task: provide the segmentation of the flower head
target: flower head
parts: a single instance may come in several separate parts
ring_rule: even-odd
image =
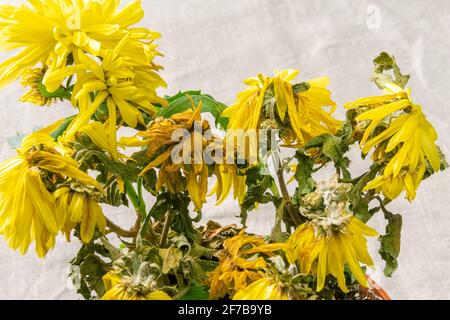
[[[101,300],[173,300],[168,294],[163,291],[159,290],[153,290],[147,286],[141,283],[138,283],[130,277],[122,277],[112,271],[103,276],[103,280],[105,287],[106,293],[102,296]]]
[[[249,87],[239,94],[236,102],[223,112],[222,116],[230,118],[228,129],[258,130],[269,121],[271,123],[270,127],[280,127],[281,136],[287,145],[302,146],[315,136],[327,133],[335,133],[339,127],[341,123],[332,117],[336,104],[331,99],[331,94],[326,88],[328,84],[328,78],[318,78],[296,85],[290,83],[298,76],[299,70],[276,71],[274,77],[268,77],[262,74],[244,81]],[[331,107],[330,111],[325,111],[323,107]]]
[[[37,132],[28,136],[23,140],[21,148],[17,150],[17,156],[0,164],[0,233],[4,236],[11,248],[20,250],[22,254],[26,253],[31,242],[35,242],[36,250],[39,257],[44,257],[49,249],[55,245],[55,237],[60,229],[59,227],[54,198],[49,190],[59,182],[72,179],[84,184],[89,185],[101,190],[100,186],[97,181],[78,169],[78,163],[64,155],[64,149],[47,134],[42,132]]]
[[[329,211],[327,216],[317,218],[300,226],[290,237],[287,243],[287,258],[292,263],[298,261],[302,273],[307,274],[312,273],[317,275],[317,292],[321,291],[325,284],[325,277],[330,274],[337,278],[340,289],[345,292],[349,292],[346,286],[344,268],[347,263],[351,271],[361,285],[367,287],[367,281],[363,272],[358,262],[371,266],[373,262],[367,250],[366,240],[363,236],[376,236],[377,232],[367,226],[358,219],[338,205],[334,205]]]
[[[6,5],[0,6],[0,34],[1,46],[6,50],[18,49],[22,50],[16,55],[0,64],[0,86],[7,84],[21,76],[24,68],[33,67],[40,63],[47,68],[44,78],[45,84],[47,76],[69,64],[70,58],[74,51],[79,49],[94,56],[100,56],[103,49],[112,49],[126,36],[130,37],[128,44],[120,50],[119,55],[128,57],[137,63],[144,65],[150,64],[154,57],[159,54],[153,41],[158,38],[159,34],[144,28],[131,27],[143,18],[143,11],[141,7],[141,1],[134,1],[119,10],[120,0],[29,0],[27,5],[16,6]]]
[[[416,191],[429,167],[434,171],[439,171],[441,162],[438,148],[435,143],[437,139],[437,133],[423,113],[420,106],[412,102],[409,90],[405,90],[393,83],[387,83],[384,90],[385,96],[362,98],[346,105],[347,109],[354,109],[360,114],[356,117],[356,121],[366,121],[370,123],[367,127],[361,140],[362,151],[366,155],[370,150],[375,149],[373,157],[375,161],[386,162],[382,174],[377,177],[366,185],[366,190],[375,189],[382,192],[388,199],[395,199],[406,189],[407,197],[411,202],[416,196]]]
[[[127,46],[130,40],[129,36],[122,39],[114,50],[103,50],[103,59],[99,61],[79,50],[74,53],[75,65],[63,68],[48,76],[46,85],[50,91],[57,89],[62,80],[74,74],[78,77],[72,93],[72,103],[79,108],[79,114],[69,127],[64,136],[66,140],[71,140],[82,127],[88,124],[92,116],[103,103],[107,107],[109,119],[109,136],[110,144],[116,146],[116,129],[118,115],[127,126],[134,128],[139,124],[145,124],[143,114],[154,115],[156,111],[154,104],[166,105],[167,101],[157,96],[156,89],[162,86],[166,86],[165,82],[155,73],[160,68],[154,64],[144,65],[138,65],[129,57],[121,57],[119,54],[124,46]]]
[[[214,271],[210,273],[208,281],[210,285],[210,299],[222,298],[228,293],[232,296],[240,290],[245,288],[250,284],[255,281],[263,278],[263,270],[268,266],[263,256],[272,256],[274,251],[283,249],[285,244],[265,244],[264,239],[258,237],[245,234],[243,229],[237,236],[225,240],[223,245],[224,247],[218,266]]]
[[[72,188],[68,187],[59,188],[53,193],[56,204],[56,214],[59,227],[69,240],[70,234],[76,225],[80,224],[80,235],[83,242],[88,243],[92,240],[96,229],[103,233],[106,226],[106,219],[100,206],[97,201],[93,198],[93,193],[96,191],[91,188],[80,186],[74,187],[73,185]]]
[[[289,298],[287,293],[283,291],[282,287],[272,278],[263,278],[255,281],[246,287],[237,291],[235,295],[233,296],[233,300],[288,300]]]
[[[222,202],[228,195],[232,186],[234,186],[235,197],[241,201],[245,193],[245,177],[239,175],[235,164],[227,164],[223,161],[216,163],[217,157],[211,154],[213,150],[219,148],[224,149],[217,136],[205,134],[210,128],[209,123],[201,118],[202,105],[200,101],[199,105],[180,113],[175,114],[168,118],[158,118],[151,122],[146,131],[139,132],[136,137],[120,139],[122,144],[130,147],[141,146],[147,146],[147,154],[151,160],[140,174],[142,175],[154,168],[159,168],[156,190],[163,188],[172,193],[177,193],[187,190],[195,206],[196,210],[200,210],[205,202],[208,191],[208,179],[210,175],[210,165],[213,172],[217,177],[218,181],[213,191],[217,194],[218,203]],[[207,158],[208,153],[212,156]]]
[[[47,106],[53,103],[54,99],[50,98],[44,96],[41,90],[42,82],[43,77],[45,73],[45,69],[39,68],[28,68],[23,72],[21,84],[25,87],[30,87],[29,91],[21,97],[21,102],[29,102],[41,106]]]
[[[101,149],[109,153],[114,160],[118,160],[120,158],[126,156],[119,154],[116,146],[116,142],[115,127],[111,128],[111,124],[107,121],[103,124],[99,122],[95,121],[90,123],[79,130],[79,132],[87,135],[92,142],[94,144]],[[110,138],[112,134],[115,137]],[[114,131],[114,133],[111,132]]]

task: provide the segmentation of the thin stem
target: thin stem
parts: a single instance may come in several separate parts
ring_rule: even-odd
[[[173,211],[171,210],[169,210],[166,214],[165,220],[161,236],[160,247],[163,248],[167,245],[166,244],[168,233],[169,232],[173,217]]]
[[[292,204],[286,184],[283,173],[283,169],[284,168],[280,167],[277,173],[277,176],[280,188],[281,193],[286,205],[285,205],[290,217],[295,225],[296,226],[300,225],[301,223],[300,219],[298,215],[295,211]]]
[[[379,202],[380,206],[380,208],[384,214],[386,218],[394,216],[393,215],[393,213],[389,211],[386,207],[386,206],[392,201],[386,198],[383,200],[380,196],[376,196],[375,199]]]
[[[128,197],[132,203],[135,209],[138,216],[136,221],[135,228],[139,231],[141,224],[141,222],[145,219],[147,214],[145,204],[142,193],[142,180],[138,181],[138,192],[136,192],[132,184],[128,180],[124,180],[125,187],[126,193]],[[148,240],[154,244],[156,244],[156,236],[153,227],[152,223],[151,218],[147,225],[147,231],[149,236]]]
[[[143,201],[140,201],[139,197],[135,190],[130,181],[124,179],[124,182],[126,193],[128,197],[132,203],[138,214],[145,217],[146,213],[144,208],[142,205]]]
[[[107,225],[110,230],[118,235],[118,236],[126,238],[135,238],[137,235],[139,230],[134,227],[130,230],[125,230],[120,227],[110,220],[111,219],[106,218]]]

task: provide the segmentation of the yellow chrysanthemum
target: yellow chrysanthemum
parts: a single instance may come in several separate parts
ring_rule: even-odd
[[[211,194],[215,193],[217,200],[216,205],[222,204],[227,198],[232,188],[233,188],[234,192],[234,199],[237,199],[239,204],[242,204],[245,196],[246,190],[246,175],[239,175],[237,167],[235,165],[225,164],[215,165],[215,175],[217,179],[217,182],[211,193]]]
[[[187,190],[197,210],[201,209],[206,200],[208,188],[209,169],[208,164],[214,165],[214,172],[218,178],[218,182],[213,191],[217,196],[218,201],[222,202],[228,195],[233,185],[235,198],[242,202],[246,189],[245,176],[238,176],[236,165],[221,163],[222,164],[208,163],[205,158],[205,150],[216,145],[223,146],[217,143],[217,137],[212,136],[208,138],[194,128],[196,124],[205,132],[210,129],[209,123],[201,118],[201,102],[194,110],[190,109],[184,112],[175,114],[169,118],[159,118],[154,120],[146,131],[138,133],[136,137],[128,138],[123,138],[119,141],[124,145],[130,147],[147,146],[147,154],[152,160],[140,174],[144,174],[154,168],[159,168],[156,190],[160,190],[164,186],[170,193],[176,193]],[[178,130],[185,130],[190,136],[184,137],[182,142],[174,139],[174,133]],[[185,152],[181,156],[179,152]],[[215,159],[207,159],[212,161]]]
[[[286,244],[265,244],[264,239],[255,236],[247,235],[243,229],[236,237],[225,240],[223,245],[224,249],[217,268],[209,274],[208,282],[210,287],[210,299],[222,298],[227,294],[233,296],[235,292],[247,287],[251,283],[264,277],[259,273],[267,267],[267,264],[262,256],[254,257],[249,257],[255,254],[263,254],[270,257],[274,251],[284,249]]]
[[[39,257],[44,257],[49,249],[55,245],[55,237],[59,230],[57,214],[55,208],[55,200],[46,187],[61,179],[71,178],[85,184],[101,189],[97,181],[78,169],[78,163],[72,159],[64,156],[58,151],[59,147],[48,134],[38,132],[25,137],[17,156],[0,164],[0,232],[5,238],[11,248],[20,250],[22,254],[26,253],[31,242],[35,241],[36,251]]]
[[[42,85],[42,81],[45,71],[41,68],[29,68],[24,71],[22,75],[22,79],[21,84],[25,87],[30,87],[29,91],[21,97],[20,101],[32,103],[41,106],[46,106],[51,105],[54,99],[49,98],[43,96],[40,87]]]
[[[111,132],[110,128],[111,124],[108,121],[103,124],[99,122],[92,122],[85,126],[81,128],[79,132],[87,135],[94,144],[103,150],[109,153],[114,160],[118,160],[119,156],[124,158],[124,155],[118,153],[116,145],[115,134],[113,138],[111,138]]]
[[[120,51],[120,56],[125,56],[142,65],[148,65],[158,53],[153,41],[159,38],[159,34],[144,28],[133,28],[132,26],[140,21],[144,15],[141,5],[141,1],[134,1],[119,10],[121,0],[29,0],[27,5],[23,4],[19,6],[0,5],[0,46],[7,50],[22,49],[18,54],[0,64],[0,86],[7,84],[21,76],[24,68],[33,67],[40,63],[47,68],[44,84],[47,76],[60,69],[66,67],[70,56],[75,50],[79,49],[94,56],[99,56],[103,49],[112,49],[128,34],[131,40]]]
[[[149,290],[146,286],[139,284],[134,284],[130,281],[125,280],[118,275],[112,272],[108,272],[103,278],[104,283],[106,292],[101,299],[104,300],[173,300],[168,294],[163,291],[159,290]]]
[[[56,213],[58,225],[60,230],[65,233],[67,238],[70,239],[70,234],[76,225],[80,224],[80,233],[82,241],[88,244],[92,239],[96,229],[103,233],[106,226],[106,219],[100,206],[95,199],[87,193],[74,191],[67,187],[57,189],[53,194],[56,202]]]
[[[376,231],[370,228],[358,219],[349,214],[345,214],[339,217],[330,217],[320,221],[320,223],[314,222],[309,222],[302,225],[288,238],[286,254],[290,263],[298,262],[302,273],[307,274],[312,273],[317,275],[317,291],[320,292],[324,288],[326,275],[330,274],[337,278],[340,289],[344,292],[348,292],[345,279],[344,268],[347,263],[351,271],[357,280],[362,286],[367,287],[367,280],[360,266],[359,262],[372,267],[373,262],[367,250],[367,246],[365,236],[375,236],[379,234]]]
[[[130,38],[126,37],[112,50],[105,50],[101,63],[79,50],[74,53],[75,65],[64,68],[47,77],[48,91],[56,90],[62,80],[74,74],[78,77],[72,95],[72,101],[79,109],[80,113],[70,126],[65,134],[65,140],[71,140],[80,128],[88,123],[92,116],[104,102],[107,106],[109,117],[109,136],[111,145],[116,145],[116,130],[117,116],[120,115],[121,119],[130,127],[135,128],[139,123],[144,124],[143,112],[153,115],[155,111],[154,104],[167,105],[166,100],[158,97],[155,90],[160,87],[166,86],[165,82],[156,74],[157,66],[153,65],[137,65],[128,57],[120,57],[121,50],[128,45]],[[95,93],[95,99],[90,99]]]
[[[287,293],[285,293],[281,287],[274,279],[270,278],[262,278],[252,283],[246,287],[237,291],[235,295],[233,296],[233,300],[289,300]]]
[[[121,143],[127,146],[148,146],[147,150],[147,154],[151,157],[158,153],[160,154],[145,167],[141,174],[144,174],[153,168],[160,167],[156,185],[156,189],[160,190],[164,185],[170,193],[176,193],[187,189],[192,200],[197,210],[200,210],[206,200],[208,185],[209,170],[207,164],[203,162],[203,154],[196,154],[196,152],[203,153],[204,139],[200,133],[193,131],[194,123],[198,122],[202,124],[203,129],[208,130],[209,124],[205,121],[201,121],[201,103],[195,110],[189,109],[182,113],[176,114],[168,119],[163,118],[159,118],[152,122],[147,131],[138,133],[137,137],[121,139]],[[181,142],[172,140],[172,136],[176,130],[184,130],[192,133],[191,137],[183,141],[191,147],[195,139],[199,139],[202,143],[201,150],[191,150],[189,147],[188,159],[181,159],[176,163],[172,163],[172,155],[175,147]],[[186,180],[184,185],[182,181],[183,177],[182,172]],[[190,161],[187,164],[185,160]]]
[[[392,83],[387,83],[385,89],[385,95],[377,97],[371,97],[360,99],[345,106],[350,109],[366,108],[364,112],[356,117],[357,121],[370,122],[365,131],[361,141],[362,150],[364,154],[375,148],[374,155],[374,161],[383,160],[389,153],[393,155],[385,167],[381,175],[377,177],[366,186],[366,190],[375,189],[382,192],[388,199],[394,199],[406,190],[408,200],[412,201],[416,196],[416,191],[422,180],[429,164],[434,171],[439,171],[441,162],[438,148],[435,143],[437,139],[436,131],[426,118],[420,106],[412,102],[409,90],[405,90]],[[384,130],[374,135],[374,130],[384,125]]]
[[[249,87],[238,95],[237,101],[223,112],[222,116],[229,118],[228,130],[255,130],[260,129],[262,119],[280,122],[282,129],[282,136],[286,144],[302,146],[315,136],[327,133],[335,133],[339,127],[341,123],[332,117],[336,107],[336,103],[331,100],[331,94],[326,88],[328,84],[328,78],[313,79],[302,84],[304,88],[297,92],[291,83],[298,76],[299,70],[276,71],[274,77],[268,77],[262,74],[244,81]],[[322,107],[332,107],[328,113]],[[274,95],[268,102],[267,94]],[[263,110],[267,106],[270,110]]]

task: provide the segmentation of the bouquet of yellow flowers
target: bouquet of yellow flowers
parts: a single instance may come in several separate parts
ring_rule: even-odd
[[[409,76],[402,74],[393,56],[383,52],[375,59],[373,81],[383,93],[346,103],[346,118],[340,121],[333,116],[337,107],[328,88],[329,78],[298,80],[299,70],[276,70],[272,76],[261,74],[245,80],[245,89],[238,94],[234,104],[227,106],[199,90],[180,92],[173,96],[161,96],[159,90],[168,86],[158,73],[163,68],[154,61],[162,55],[157,48],[158,32],[135,26],[145,16],[139,0],[122,7],[119,0],[28,0],[27,5],[0,5],[0,47],[18,53],[0,64],[0,87],[19,80],[27,90],[21,101],[48,108],[66,99],[73,107],[74,115],[33,132],[22,139],[16,156],[0,164],[0,233],[11,248],[25,255],[32,244],[41,259],[55,247],[55,239],[61,233],[70,241],[79,241],[81,249],[71,262],[70,275],[78,293],[87,299],[140,300],[182,299],[289,300],[326,299],[386,299],[374,290],[367,272],[374,264],[367,248],[367,237],[380,237],[380,256],[386,261],[385,273],[388,277],[396,270],[400,247],[402,215],[389,212],[388,204],[403,194],[413,202],[420,182],[448,166],[436,142],[438,135],[407,87]],[[203,219],[202,208],[212,196],[219,206],[231,195],[239,205],[242,225],[222,226],[216,222]],[[273,204],[274,225],[269,235],[254,235],[246,232],[247,217],[259,204]],[[125,228],[111,221],[103,210],[105,205],[132,207],[137,217],[133,227]],[[370,156],[370,167],[358,177],[352,176],[347,151],[356,146],[361,147],[361,159]],[[387,221],[386,231],[381,235],[366,224],[376,214],[383,214]],[[317,181],[317,172],[331,164],[336,172],[325,181]],[[135,131],[132,136],[119,136],[118,130],[125,127]],[[296,184],[293,193],[287,186],[291,183]]]

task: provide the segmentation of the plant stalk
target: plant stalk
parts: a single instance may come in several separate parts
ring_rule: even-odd
[[[134,238],[138,235],[138,231],[140,231],[134,227],[133,228],[129,230],[125,230],[120,227],[110,220],[111,219],[106,218],[107,225],[110,230],[118,235],[118,236],[126,238]]]
[[[166,244],[168,233],[169,232],[173,217],[173,211],[171,210],[169,210],[166,214],[165,220],[161,236],[160,244],[160,248],[164,248],[166,245]]]
[[[301,223],[300,219],[293,206],[291,200],[286,184],[283,173],[283,169],[284,168],[280,167],[277,173],[278,182],[279,182],[280,191],[285,202],[285,206],[288,212],[290,217],[295,225],[295,226],[299,226]]]
[[[145,203],[142,197],[142,191],[138,181],[138,194],[132,185],[128,180],[124,180],[125,187],[126,193],[128,197],[132,203],[135,209],[138,216],[136,222],[134,229],[139,230],[141,226],[141,222],[145,219],[147,212],[146,213]],[[147,230],[149,237],[148,239],[151,243],[156,244],[156,236],[153,228],[152,221],[148,221]]]

